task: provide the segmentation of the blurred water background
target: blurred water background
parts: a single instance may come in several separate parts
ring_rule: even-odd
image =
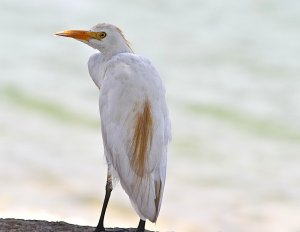
[[[106,169],[100,132],[98,108],[98,91],[89,77],[86,63],[94,50],[74,40],[52,36],[54,32],[66,29],[87,29],[100,22],[114,23],[122,29],[136,52],[150,58],[159,70],[167,88],[167,95],[173,127],[173,140],[170,146],[167,182],[161,214],[156,225],[147,224],[147,228],[163,231],[193,232],[197,231],[240,232],[266,231],[279,232],[300,232],[300,24],[300,0],[245,0],[241,1],[177,0],[155,1],[135,0],[88,1],[28,0],[0,0],[0,217],[13,217],[54,220],[65,220],[72,223],[96,225],[103,199],[106,176]],[[107,226],[136,226],[138,219],[121,187],[117,187],[113,192],[106,218]]]

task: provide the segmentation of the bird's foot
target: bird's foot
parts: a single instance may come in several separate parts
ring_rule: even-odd
[[[94,231],[95,232],[105,232],[106,231],[104,227],[98,227],[98,225]]]
[[[110,229],[107,230],[103,227],[98,227],[93,231],[96,232],[111,232],[109,231],[118,232],[131,232],[127,229],[118,229],[120,228]]]

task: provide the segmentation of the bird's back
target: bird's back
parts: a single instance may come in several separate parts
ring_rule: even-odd
[[[99,102],[101,118],[102,132],[106,158],[111,172],[115,177],[119,179],[122,186],[129,196],[134,207],[141,218],[148,219],[154,222],[157,218],[160,209],[166,175],[167,155],[167,145],[171,137],[169,117],[165,99],[165,90],[158,73],[151,63],[146,59],[136,55],[128,53],[124,53],[116,55],[103,66],[101,81],[100,98]]]

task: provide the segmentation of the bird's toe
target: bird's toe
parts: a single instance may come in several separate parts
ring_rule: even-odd
[[[104,227],[100,227],[102,228],[98,227],[93,231],[96,232],[105,232],[106,231]]]

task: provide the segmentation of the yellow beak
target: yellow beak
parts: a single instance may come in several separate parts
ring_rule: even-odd
[[[55,33],[55,35],[69,37],[79,40],[84,41],[89,41],[91,39],[97,39],[97,32],[86,31],[82,30],[68,30],[64,31]]]

